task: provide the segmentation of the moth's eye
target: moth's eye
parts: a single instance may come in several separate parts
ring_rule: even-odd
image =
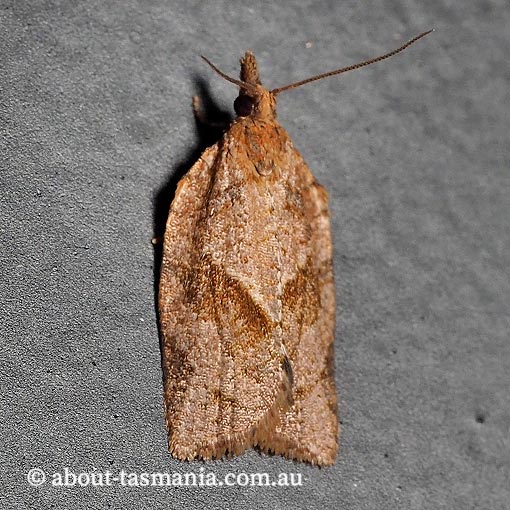
[[[241,117],[249,116],[253,111],[255,105],[255,101],[252,97],[244,95],[239,95],[234,102],[234,109],[237,115]]]

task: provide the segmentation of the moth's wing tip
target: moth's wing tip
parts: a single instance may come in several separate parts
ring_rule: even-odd
[[[208,442],[202,440],[199,444],[183,444],[184,441],[180,442],[177,438],[173,438],[169,447],[169,451],[172,456],[178,460],[187,461],[200,460],[207,461],[220,459],[226,457],[230,459],[240,455],[253,446],[253,441],[248,437],[237,437],[228,435],[224,437],[213,439]]]
[[[280,455],[292,460],[303,462],[320,467],[327,467],[333,465],[336,461],[338,450],[338,444],[336,444],[330,448],[322,450],[318,452],[305,446],[291,446],[287,444],[282,445],[271,441],[264,445],[259,445],[259,448],[268,455]]]
[[[200,434],[181,433],[177,430],[170,428],[168,448],[172,456],[180,460],[194,460],[198,459],[205,460],[219,459],[225,457],[239,456],[249,449],[261,443],[267,443],[272,436],[276,427],[281,421],[281,415],[292,405],[289,401],[288,382],[286,376],[282,376],[281,386],[273,404],[258,422],[244,430],[230,434],[224,434],[206,439]],[[200,438],[194,442],[192,438]]]

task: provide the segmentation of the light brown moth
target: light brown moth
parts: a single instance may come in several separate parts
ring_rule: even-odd
[[[227,454],[239,454],[249,447],[257,446],[264,451],[319,465],[333,464],[338,448],[337,403],[333,372],[333,345],[335,298],[332,265],[332,249],[327,192],[317,182],[287,133],[276,120],[276,96],[281,92],[321,78],[355,69],[392,56],[424,36],[425,32],[394,51],[374,59],[307,79],[285,87],[269,90],[261,85],[254,55],[247,51],[241,61],[240,81],[229,77],[207,61],[221,76],[241,87],[234,105],[237,116],[219,142],[207,149],[178,184],[166,225],[159,292],[159,308],[164,380],[164,400],[170,452],[178,459],[217,458]]]

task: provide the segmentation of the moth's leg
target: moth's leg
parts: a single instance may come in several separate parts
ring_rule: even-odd
[[[229,125],[230,121],[217,121],[213,120],[207,116],[206,112],[202,109],[202,101],[198,95],[193,96],[192,105],[196,121],[203,126],[215,129],[224,131]]]

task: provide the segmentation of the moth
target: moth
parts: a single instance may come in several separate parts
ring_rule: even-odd
[[[220,141],[207,149],[178,184],[166,224],[158,299],[162,352],[165,414],[171,455],[182,460],[219,458],[225,455],[239,454],[251,447],[322,466],[331,465],[337,455],[339,433],[333,363],[335,303],[328,196],[324,188],[317,182],[287,133],[276,120],[276,98],[279,93],[316,80],[355,69],[391,57],[430,32],[416,37],[394,51],[373,59],[272,90],[261,86],[256,59],[247,51],[241,60],[240,80],[231,78],[204,58],[220,76],[239,86],[239,94],[233,105],[237,115]]]

